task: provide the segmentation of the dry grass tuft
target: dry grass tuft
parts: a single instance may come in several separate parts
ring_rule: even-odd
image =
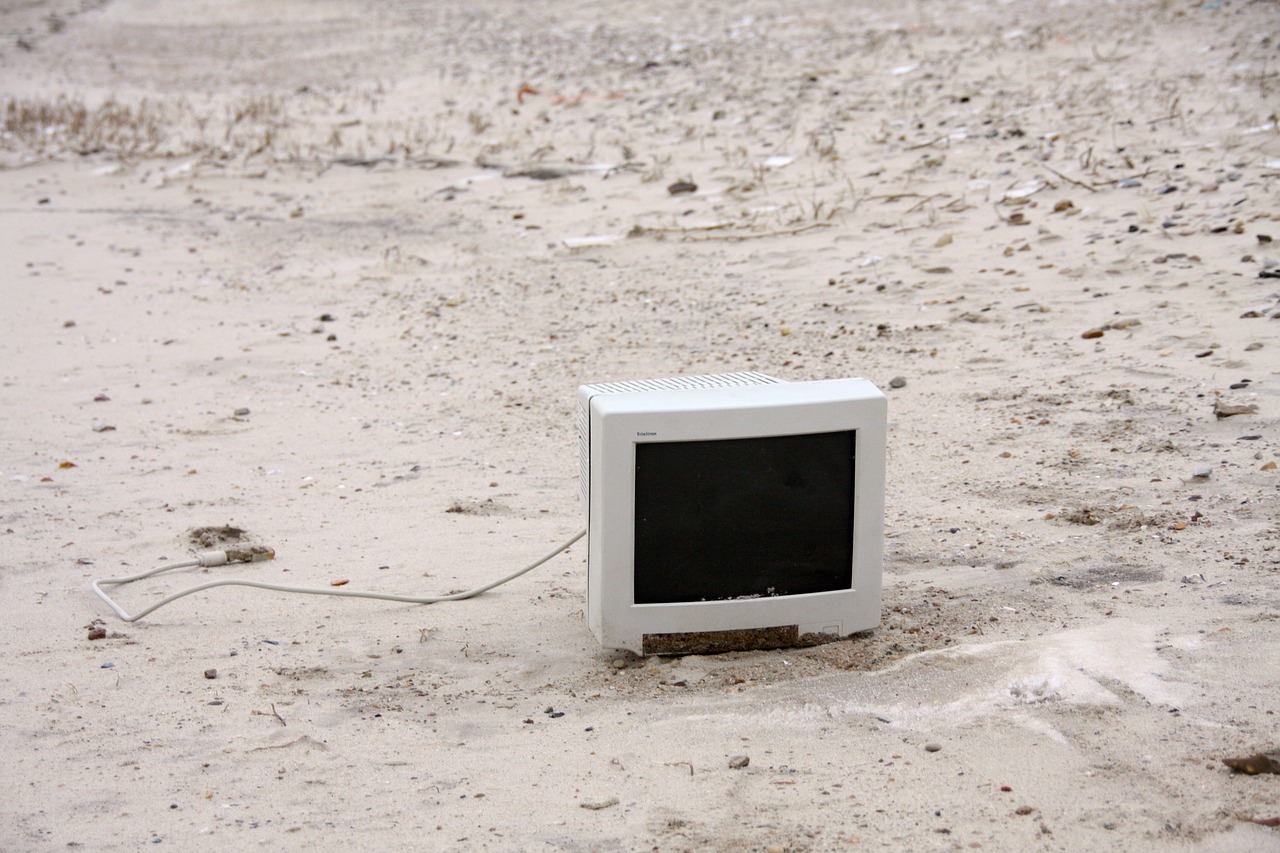
[[[81,100],[60,96],[55,100],[12,99],[6,102],[0,141],[0,150],[21,150],[46,155],[68,152],[85,155],[111,150],[127,157],[155,153],[166,139],[166,128],[172,120],[169,110],[157,103],[144,100],[132,106],[110,99],[95,107],[89,107]]]

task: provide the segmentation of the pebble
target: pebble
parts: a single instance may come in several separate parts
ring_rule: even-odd
[[[740,769],[748,766],[750,760],[748,756],[742,755],[733,756],[729,761],[729,767],[732,769]]]
[[[1156,192],[1161,195],[1168,194],[1175,192],[1179,189],[1175,186],[1170,184],[1169,185],[1165,185],[1159,188]]]
[[[1207,479],[1212,475],[1213,471],[1212,467],[1207,466],[1197,469],[1192,476],[1197,479]]]
[[[626,667],[626,663],[625,659],[621,658],[617,658],[612,661],[612,666],[617,669],[623,669]]]
[[[1119,188],[1133,188],[1143,186],[1140,180],[1129,178],[1127,179],[1123,179],[1117,182],[1116,186]]]
[[[696,184],[691,181],[680,180],[670,184],[667,188],[669,194],[673,195],[696,192],[698,188]]]
[[[236,408],[233,414],[238,417],[246,416],[250,414],[250,409],[246,407]]]
[[[937,743],[927,743],[924,748],[927,752],[937,752],[943,749],[941,745]]]
[[[907,383],[906,377],[898,376],[894,376],[889,383],[890,387],[896,389],[905,387]]]
[[[218,675],[218,672],[216,668],[210,668],[203,671],[204,678],[211,680],[216,679]]]
[[[96,627],[88,631],[87,639],[93,641],[106,638],[107,632],[105,628],[100,627]]]

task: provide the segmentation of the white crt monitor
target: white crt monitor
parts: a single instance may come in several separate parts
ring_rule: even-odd
[[[582,499],[588,526],[587,620],[602,645],[646,654],[680,654],[812,644],[876,628],[881,610],[887,399],[870,381],[859,379],[788,382],[753,372],[583,385],[578,393]]]

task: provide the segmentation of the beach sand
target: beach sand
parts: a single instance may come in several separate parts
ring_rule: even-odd
[[[0,726],[0,848],[564,850],[1276,850],[1280,776],[1234,774],[1221,759],[1280,749],[1280,247],[1280,6],[1275,2],[774,2],[648,3],[50,0],[0,9],[5,110],[0,147],[3,265],[0,326]],[[184,598],[133,624],[119,622],[88,584],[191,557],[202,529],[232,526],[278,554],[273,562],[179,571],[112,591],[131,612],[191,584],[221,577],[425,595],[471,588],[528,563],[582,528],[574,405],[579,383],[749,370],[791,380],[866,376],[890,396],[883,623],[873,634],[807,649],[645,659],[601,648],[586,626],[584,545],[475,600],[425,607],[223,588]]]

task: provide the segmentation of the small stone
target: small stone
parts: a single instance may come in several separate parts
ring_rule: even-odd
[[[95,421],[92,427],[93,431],[99,433],[110,431],[114,431],[116,427],[101,421]]]
[[[1197,479],[1207,479],[1212,475],[1213,471],[1212,467],[1206,466],[1196,470],[1192,476]]]
[[[1115,185],[1119,188],[1133,188],[1142,186],[1142,182],[1136,179],[1130,178],[1119,180]]]
[[[907,383],[906,377],[898,376],[894,376],[889,383],[890,387],[896,389],[905,387]]]
[[[1081,336],[1084,339],[1095,339],[1103,337],[1104,333],[1101,329],[1093,328],[1095,329],[1090,329],[1082,333]]]
[[[1169,194],[1177,191],[1177,186],[1171,185],[1165,185],[1159,188],[1156,192],[1161,195]]]
[[[621,658],[617,658],[612,661],[612,666],[616,669],[620,670],[626,668],[627,663],[625,659]]]
[[[246,416],[250,414],[250,409],[246,407],[239,407],[234,412],[235,417],[241,417]]]
[[[1280,752],[1266,753],[1260,753],[1240,758],[1225,758],[1221,761],[1234,772],[1250,775],[1269,774],[1280,774]]]
[[[748,766],[750,760],[748,756],[742,755],[733,756],[729,761],[729,767],[732,769],[741,769]]]
[[[937,743],[927,743],[924,748],[927,752],[937,752],[943,749],[941,745]]]
[[[106,629],[102,627],[94,627],[88,631],[87,640],[94,641],[104,639],[107,635]]]
[[[1015,809],[1015,814],[1022,816],[1030,815],[1034,811],[1033,807],[1026,805],[1022,805]]]
[[[667,188],[669,194],[674,195],[697,192],[698,186],[693,181],[681,180],[670,184]]]
[[[317,319],[321,322],[332,322],[336,319],[332,314],[328,313],[324,313]]]
[[[218,672],[216,668],[211,668],[205,670],[203,674],[206,679],[212,680],[217,678]]]
[[[1219,419],[1223,419],[1239,415],[1256,414],[1258,410],[1257,404],[1234,404],[1224,403],[1220,400],[1216,400],[1213,409],[1215,416]]]

